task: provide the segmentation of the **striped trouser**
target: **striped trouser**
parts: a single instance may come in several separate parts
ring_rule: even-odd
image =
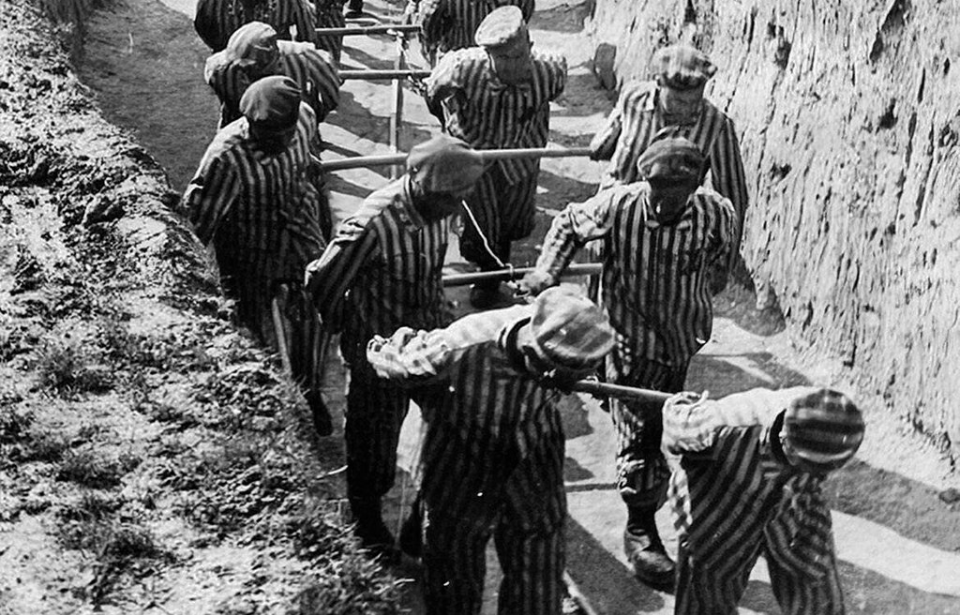
[[[723,549],[726,554],[721,562],[705,566],[701,558],[682,540],[677,562],[676,615],[699,615],[707,613],[720,615],[737,614],[737,605],[746,588],[751,571],[762,552],[768,566],[773,592],[784,615],[842,615],[845,611],[833,547],[825,549],[818,559],[822,574],[812,575],[791,564],[794,558],[778,556],[790,553],[791,545],[786,536],[769,531],[759,514],[746,519],[739,519],[740,530],[731,540],[736,540],[736,548]]]
[[[406,390],[388,380],[378,377],[360,352],[350,355],[350,379],[348,387],[346,417],[344,433],[347,463],[346,479],[349,497],[360,499],[379,499],[389,491],[395,480],[400,429],[409,407],[409,398]],[[348,345],[352,342],[345,333],[340,343]]]
[[[538,445],[521,458],[515,444],[479,442],[465,439],[455,428],[435,419],[430,425],[423,450],[421,498],[424,509],[423,588],[427,615],[476,615],[480,613],[484,586],[486,546],[492,533],[504,577],[499,590],[498,615],[555,615],[560,612],[563,590],[562,575],[565,565],[564,520],[566,513],[566,502],[562,476],[564,453],[563,436],[558,417]]]
[[[509,258],[509,242],[525,238],[533,231],[535,220],[535,200],[539,169],[513,184],[508,184],[499,166],[494,165],[479,179],[472,194],[465,199],[477,223],[473,223],[468,214],[463,217],[464,231],[460,241],[461,256],[485,269],[499,269],[500,267],[486,249],[480,232],[485,236],[490,249],[502,259]]]
[[[661,449],[663,427],[662,418],[662,403],[654,402],[648,403],[610,399],[610,409],[616,435],[616,458],[618,489],[623,500],[628,506],[647,508],[658,507],[666,491],[670,470]],[[651,389],[671,393],[683,391],[689,361],[677,366],[669,366],[657,362],[634,358],[630,371],[617,367],[618,360],[607,360],[606,381],[616,384]]]

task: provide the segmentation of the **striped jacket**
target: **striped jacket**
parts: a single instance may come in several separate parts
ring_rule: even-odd
[[[492,450],[491,441],[499,438],[515,443],[521,456],[539,445],[545,433],[559,433],[559,413],[555,404],[563,396],[560,392],[543,386],[523,368],[523,357],[512,357],[518,330],[532,319],[534,309],[532,304],[468,315],[444,329],[415,331],[410,328],[401,328],[388,340],[378,336],[372,339],[367,348],[367,359],[382,378],[409,380],[413,385],[422,385],[412,393],[430,420],[444,422],[454,427],[461,436],[480,450]],[[546,425],[557,428],[545,431]]]
[[[475,46],[475,32],[484,18],[497,8],[504,6],[518,6],[522,11],[524,20],[529,21],[534,11],[535,0],[422,0],[419,4],[419,23],[421,27],[421,40],[425,53],[430,57],[456,50]]]
[[[279,38],[317,43],[315,12],[309,0],[260,0],[255,9],[248,14],[241,0],[198,0],[194,23],[195,29],[205,44],[216,52],[225,49],[231,34],[244,24],[254,21],[266,22],[277,31]],[[291,28],[295,28],[296,35],[291,35]]]
[[[487,53],[482,48],[470,48],[457,51],[447,55],[440,61],[426,81],[428,107],[443,109],[445,133],[462,139],[476,149],[515,148],[540,148],[546,146],[549,129],[550,102],[562,94],[566,81],[567,67],[565,58],[533,53],[532,76],[528,83],[517,86],[508,86],[500,81],[493,70]],[[539,168],[539,159],[498,161],[508,182],[514,184]]]
[[[280,55],[280,66],[279,73],[296,81],[301,90],[302,97],[313,109],[319,122],[323,121],[330,112],[338,107],[340,98],[340,80],[336,65],[325,51],[318,50],[313,44],[278,40]],[[221,102],[221,127],[240,117],[239,101],[251,82],[241,63],[231,59],[226,50],[211,55],[205,64],[204,79],[217,95]]]
[[[618,346],[631,349],[630,355],[668,365],[682,365],[709,340],[712,331],[713,309],[707,273],[712,262],[725,262],[732,245],[735,228],[734,211],[729,201],[709,189],[699,188],[690,198],[679,222],[672,226],[660,225],[651,211],[648,183],[639,182],[626,186],[612,185],[584,203],[569,205],[555,218],[546,236],[536,267],[557,277],[570,262],[576,250],[587,241],[603,239],[604,260],[602,272],[603,304],[609,309],[611,322],[618,335]]]
[[[628,184],[638,180],[637,160],[658,132],[666,127],[658,110],[658,88],[654,82],[641,82],[625,86],[603,129],[595,136],[592,145],[601,159],[612,159],[608,173],[617,182]],[[677,127],[677,136],[682,136],[697,144],[709,161],[714,189],[733,203],[741,227],[748,202],[748,196],[742,158],[733,121],[708,101],[704,100],[702,112],[697,122],[691,125]]]
[[[346,21],[343,10],[344,0],[318,0],[315,2],[316,14],[314,22],[317,28],[336,28],[345,27]],[[339,62],[341,54],[343,36],[318,36],[315,42],[317,47],[330,53],[333,59]]]
[[[751,544],[749,536],[764,532],[768,547],[767,553],[785,567],[811,579],[820,578],[831,571],[833,544],[830,514],[821,491],[823,478],[782,466],[773,455],[770,442],[771,428],[777,416],[796,397],[817,390],[808,386],[776,391],[758,389],[728,396],[720,400],[696,400],[683,393],[668,400],[663,409],[663,448],[669,453],[682,456],[671,480],[669,496],[681,544],[690,549],[700,569],[711,570],[722,580],[724,567],[744,544]]]
[[[218,261],[230,265],[239,276],[267,284],[276,280],[301,280],[305,265],[320,255],[325,247],[319,224],[320,196],[310,179],[309,145],[316,135],[316,117],[306,104],[301,104],[297,130],[291,145],[279,155],[264,155],[249,138],[247,120],[243,117],[220,130],[207,150],[184,195],[184,204],[197,235],[204,244],[214,242]]]
[[[370,195],[355,214],[341,223],[330,245],[320,258],[306,267],[306,284],[325,325],[334,330],[343,329],[345,341],[365,344],[373,334],[387,335],[402,326],[430,329],[441,325],[444,302],[441,274],[452,224],[451,217],[429,222],[416,210],[409,192],[409,178],[405,176]],[[358,357],[344,356],[349,361]]]

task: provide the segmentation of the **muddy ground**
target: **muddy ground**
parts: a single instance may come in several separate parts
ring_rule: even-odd
[[[369,597],[385,587],[384,608],[418,609],[415,586],[391,595],[391,579],[363,563],[340,528],[342,446],[338,437],[311,438],[302,410],[275,365],[218,315],[215,277],[185,228],[170,212],[216,128],[216,102],[199,77],[208,52],[193,32],[187,17],[154,0],[114,0],[90,20],[77,83],[61,61],[46,62],[46,41],[5,41],[2,109],[16,124],[2,126],[2,205],[0,359],[6,378],[0,386],[0,480],[0,566],[18,571],[0,579],[0,613],[134,612],[213,613],[352,612],[343,605],[322,607],[345,583],[370,580]],[[932,558],[960,552],[960,515],[949,490],[960,482],[938,450],[891,417],[873,414],[861,460],[831,481],[831,504],[845,524],[840,546],[851,549],[843,573],[853,613],[960,613],[950,582],[925,584],[916,577],[936,577],[956,559],[933,567]],[[671,598],[636,585],[616,553],[622,513],[610,486],[609,422],[591,401],[574,400],[567,406],[571,571],[601,613],[669,612]],[[736,286],[720,296],[717,335],[694,366],[689,386],[722,395],[752,387],[818,382],[853,390],[837,360],[797,353],[776,310],[756,311],[749,287]],[[612,94],[598,88],[589,68],[590,47],[578,38],[587,4],[541,1],[533,25],[536,45],[565,51],[572,69],[567,93],[553,108],[551,141],[564,146],[585,145],[611,106]],[[349,81],[340,108],[321,129],[334,157],[386,152],[390,85]],[[537,231],[518,251],[516,264],[529,264],[553,214],[566,203],[593,194],[599,166],[574,160],[544,161]],[[387,179],[384,169],[342,172],[334,180],[334,204],[342,216]],[[345,68],[391,68],[396,49],[387,37],[347,41]],[[401,144],[406,147],[438,129],[415,95],[407,91]],[[938,547],[920,552],[919,570],[902,572],[883,566],[902,545]],[[873,527],[893,530],[904,542],[880,542],[888,552],[856,554]],[[753,583],[746,612],[777,612],[762,576]],[[332,360],[327,395],[342,427],[342,369]],[[410,483],[403,475],[389,503],[393,521],[411,497]],[[378,1],[366,5],[380,20],[396,19],[400,6]],[[416,446],[416,426],[409,425],[402,453],[406,469]],[[20,32],[24,26],[11,6],[2,5],[3,26]],[[99,121],[85,85],[92,89],[104,117],[123,132]],[[407,565],[392,574],[415,580],[416,568]],[[450,269],[466,268],[452,247]],[[356,613],[379,612],[374,598]],[[323,554],[330,549],[348,556],[336,562]],[[485,612],[493,612],[494,574]],[[415,42],[409,52],[411,63],[421,63]],[[462,291],[449,296],[463,310]],[[34,105],[52,99],[49,113]],[[183,11],[193,4],[168,0]]]

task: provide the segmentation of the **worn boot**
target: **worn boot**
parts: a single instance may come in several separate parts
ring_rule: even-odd
[[[399,552],[396,547],[394,538],[384,522],[381,513],[381,503],[379,498],[370,498],[350,497],[349,500],[355,523],[354,534],[359,538],[362,547],[375,557],[379,557],[384,563],[392,565],[399,561]]]
[[[642,582],[656,588],[667,588],[672,586],[674,582],[675,565],[666,552],[655,523],[655,509],[649,508],[628,507],[628,520],[624,535],[624,547],[625,553],[634,570],[635,577]]]

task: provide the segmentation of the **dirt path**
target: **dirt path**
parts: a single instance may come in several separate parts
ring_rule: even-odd
[[[859,460],[828,483],[850,613],[960,613],[960,509],[937,497],[948,487],[960,487],[960,480],[933,448],[889,416],[869,413],[869,434]],[[93,22],[82,79],[100,93],[107,117],[132,130],[167,170],[176,188],[184,186],[211,136],[216,122],[215,103],[198,77],[206,51],[193,33],[188,20],[155,2],[143,1],[134,9],[105,14]],[[590,400],[570,402],[565,417],[568,433],[567,483],[571,514],[569,527],[570,571],[601,613],[669,613],[672,608],[672,596],[650,591],[633,581],[623,561],[619,544],[625,514],[614,490],[610,420]],[[837,361],[798,354],[775,314],[754,312],[752,295],[744,289],[733,289],[723,294],[714,338],[694,361],[688,385],[695,390],[709,389],[715,397],[758,386],[777,387],[813,382],[855,391]],[[590,47],[578,38],[587,3],[540,0],[532,34],[539,48],[563,49],[571,66],[570,83],[563,98],[554,105],[551,141],[567,146],[586,144],[611,106],[607,93],[597,89],[588,68]],[[322,129],[334,157],[386,152],[390,84],[351,82],[345,85],[342,106]],[[518,253],[516,264],[530,264],[552,214],[568,202],[593,194],[600,166],[578,160],[544,160],[537,231]],[[384,174],[366,170],[339,173],[334,181],[335,205],[341,213],[349,212],[370,191],[386,182]],[[395,50],[389,38],[348,39],[343,62],[345,68],[390,68]],[[402,147],[408,147],[438,128],[415,95],[407,93]],[[762,566],[755,572],[742,613],[777,613]],[[416,425],[413,419],[406,425],[402,456],[407,468],[416,445]],[[376,0],[366,4],[371,12],[389,21],[399,14],[399,5]],[[394,516],[410,496],[401,479],[392,499]],[[658,519],[672,549],[676,549],[665,512]],[[328,391],[335,409],[342,410],[342,397],[334,383]],[[454,246],[450,254],[450,268],[463,267]],[[165,0],[188,12],[193,2]],[[421,63],[415,44],[410,61]],[[146,31],[157,33],[146,38],[135,33]],[[462,291],[451,298],[463,302]]]

